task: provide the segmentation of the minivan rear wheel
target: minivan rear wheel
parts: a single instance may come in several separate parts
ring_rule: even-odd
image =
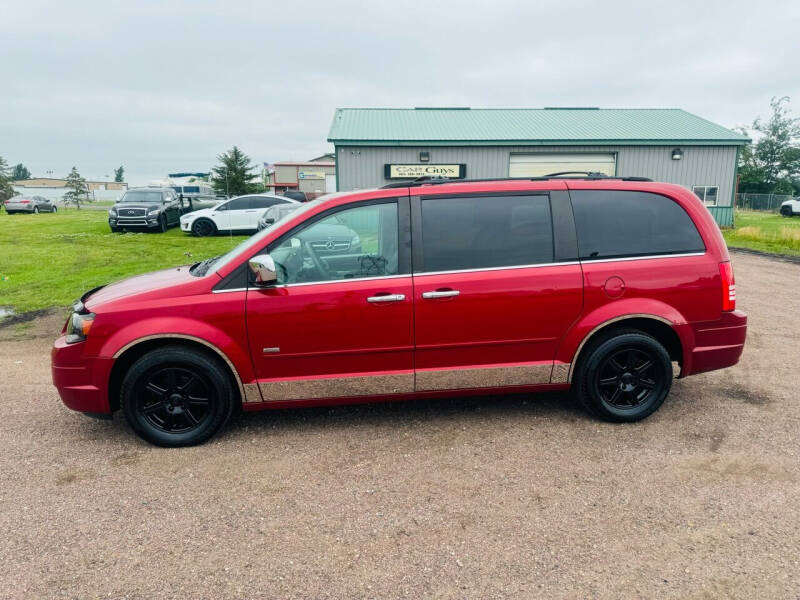
[[[137,360],[126,373],[121,386],[121,405],[128,423],[140,437],[156,445],[168,447],[179,447],[200,444],[206,441],[226,423],[232,414],[235,401],[234,389],[224,368],[215,357],[191,349],[178,346],[168,346],[146,354]]]
[[[633,422],[646,418],[660,407],[670,390],[672,381],[672,365],[668,352],[655,338],[636,330],[625,330],[600,339],[591,344],[580,361],[575,375],[574,386],[578,399],[587,410],[601,419],[614,422]]]

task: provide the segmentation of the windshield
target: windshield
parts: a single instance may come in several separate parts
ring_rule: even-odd
[[[314,201],[306,203],[296,210],[284,215],[273,224],[261,231],[248,238],[225,254],[215,259],[214,261],[207,264],[205,272],[218,270],[226,265],[234,258],[249,248],[257,247],[276,227],[280,226],[289,218],[293,218],[315,208],[321,204],[324,200],[314,200]],[[329,195],[326,200],[331,197]]]
[[[120,201],[122,203],[136,202],[137,203],[160,203],[162,199],[162,195],[161,191],[130,191],[125,193],[125,194]]]

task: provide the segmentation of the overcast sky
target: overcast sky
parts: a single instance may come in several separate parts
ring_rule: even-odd
[[[131,182],[144,184],[169,172],[208,170],[218,154],[236,143],[256,162],[312,158],[332,149],[326,138],[335,107],[444,106],[501,107],[581,106],[618,107],[679,107],[729,127],[750,123],[758,115],[767,116],[771,96],[790,95],[795,114],[800,114],[800,2],[702,1],[623,2],[523,1],[334,2],[148,1],[46,2],[5,0],[0,18],[0,153],[10,164],[23,163],[37,176],[64,176],[74,163],[86,178],[102,178],[122,163]]]

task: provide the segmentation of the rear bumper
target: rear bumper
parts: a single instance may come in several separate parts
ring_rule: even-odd
[[[18,204],[20,205],[4,205],[7,211],[22,212],[33,212],[34,205],[24,205]]]
[[[57,389],[63,403],[70,409],[95,415],[111,415],[107,385],[114,360],[110,358],[90,358],[82,357],[85,343],[67,344],[63,336],[56,340],[51,352],[51,368],[53,384]]]
[[[742,312],[737,310],[730,312],[723,313],[719,321],[698,323],[691,325],[694,331],[695,345],[688,358],[685,362],[682,375],[691,375],[732,366],[738,362],[742,354],[746,337],[747,325],[747,316]]]

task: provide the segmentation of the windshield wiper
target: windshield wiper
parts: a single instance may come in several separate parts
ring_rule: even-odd
[[[189,272],[193,275],[200,276],[204,276],[208,271],[210,267],[221,255],[209,258],[194,264],[190,267]]]

